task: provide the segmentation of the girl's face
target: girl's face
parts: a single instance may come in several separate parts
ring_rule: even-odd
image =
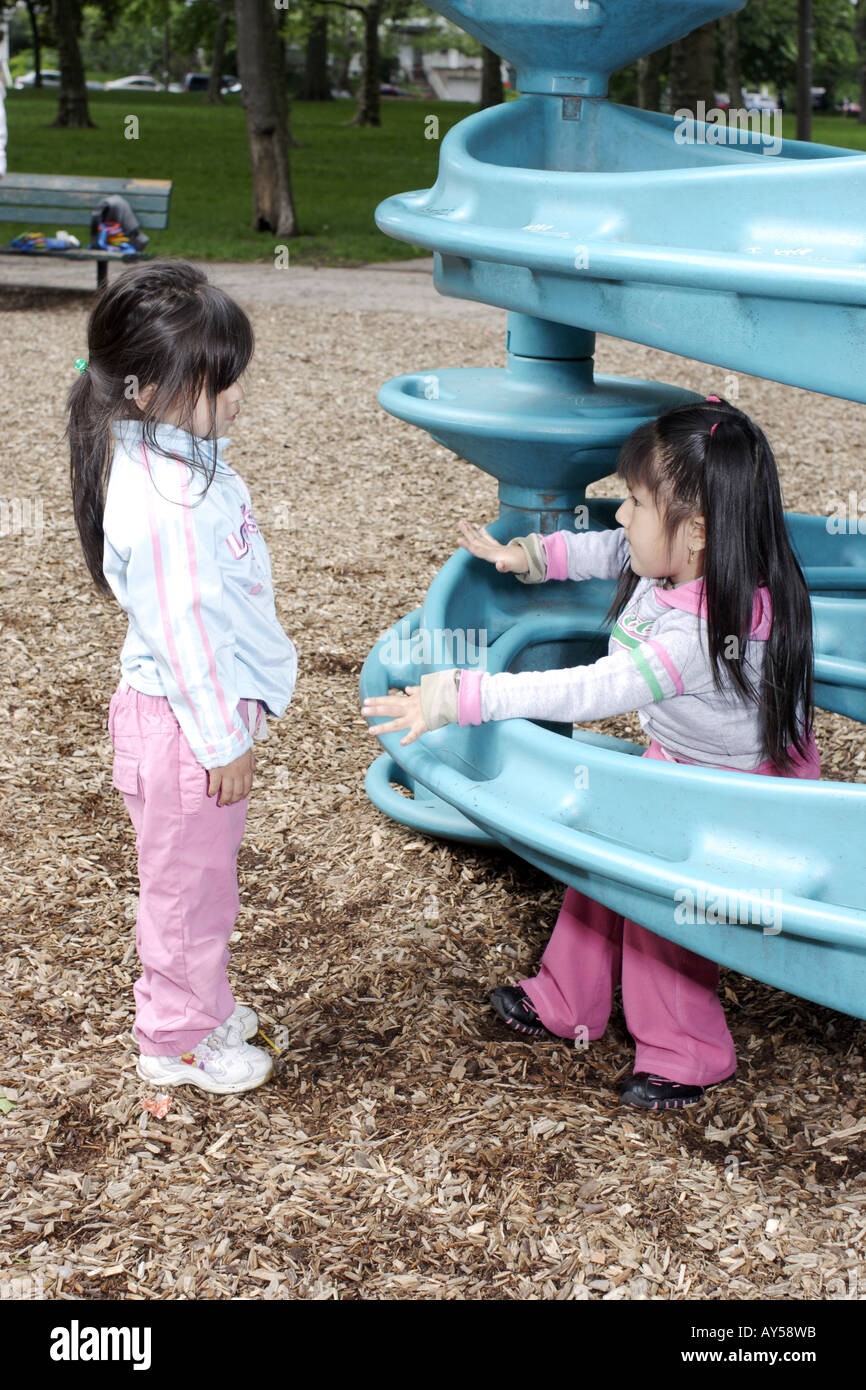
[[[643,485],[634,483],[617,512],[615,519],[626,532],[631,554],[631,568],[638,576],[656,579],[669,578],[675,585],[700,577],[703,569],[703,523],[700,517],[687,518],[678,528],[672,541],[668,540],[661,515],[651,494]],[[690,547],[693,559],[689,559]]]
[[[244,398],[244,392],[237,380],[229,388],[218,395],[215,401],[215,432],[217,437],[225,436],[238,414]],[[211,424],[210,406],[206,391],[202,390],[197,399],[192,421],[192,433],[202,437],[210,436]]]
[[[166,411],[161,418],[167,423],[187,430],[200,437],[209,437],[211,432],[211,421],[210,406],[206,392],[203,388],[195,403],[191,426],[185,421],[180,408]],[[215,398],[215,415],[216,437],[225,436],[238,414],[244,398],[244,392],[238,380]],[[146,409],[156,389],[156,383],[148,383],[134,399],[142,409]]]

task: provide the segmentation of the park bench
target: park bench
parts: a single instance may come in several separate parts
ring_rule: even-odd
[[[32,223],[49,223],[53,230],[86,227],[86,235],[78,238],[83,242],[90,240],[90,216],[102,199],[112,194],[120,194],[129,204],[143,229],[164,229],[167,225],[172,182],[166,180],[14,173],[10,171],[0,179],[0,221]],[[122,253],[83,247],[79,248],[33,251],[0,245],[0,254],[22,255],[34,260],[56,258],[96,261],[97,265],[97,290],[106,282],[108,261],[128,262],[151,258],[147,253]]]

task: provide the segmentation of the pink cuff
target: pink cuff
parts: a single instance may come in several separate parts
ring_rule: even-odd
[[[483,671],[461,670],[458,695],[458,722],[459,726],[478,725],[482,722],[480,687]]]
[[[566,580],[568,576],[568,556],[564,534],[560,531],[540,537],[547,556],[547,580]]]

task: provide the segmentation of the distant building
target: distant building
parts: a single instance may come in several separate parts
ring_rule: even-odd
[[[430,89],[430,95],[440,100],[476,103],[480,100],[482,57],[466,55],[455,48],[446,45],[450,26],[440,16],[400,21],[386,21],[386,25],[398,42],[399,80]],[[442,29],[445,42],[440,50],[430,51],[413,40],[428,36],[432,28]],[[508,67],[502,64],[503,81],[509,82]]]

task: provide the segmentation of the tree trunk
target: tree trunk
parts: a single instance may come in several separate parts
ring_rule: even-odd
[[[739,59],[739,48],[737,22],[737,14],[733,13],[722,17],[720,21],[726,85],[728,89],[730,106],[735,109],[739,109],[742,101],[742,82]]]
[[[482,46],[482,72],[480,109],[485,109],[504,102],[504,92],[501,75],[501,60],[499,56],[487,47]]]
[[[638,104],[640,108],[653,111],[659,111],[661,103],[661,76],[662,64],[665,50],[663,49],[637,60],[637,78]]]
[[[38,15],[35,8],[34,0],[26,0],[31,29],[34,58],[34,72],[35,76],[34,87],[42,88],[41,61],[41,39],[38,22]]]
[[[314,15],[307,37],[304,80],[299,100],[310,101],[332,101],[331,87],[328,69],[328,18],[326,12]]]
[[[96,128],[90,118],[84,70],[78,40],[81,16],[79,0],[52,0],[52,17],[61,75],[58,110],[54,125],[69,128]]]
[[[856,16],[856,33],[859,64],[860,90],[859,103],[861,108],[858,120],[858,124],[866,124],[866,0],[858,0]]]
[[[710,21],[671,45],[670,77],[671,101],[671,111],[686,109],[696,117],[698,102],[704,101],[706,109],[714,107],[715,55],[715,21]]]
[[[289,137],[285,77],[280,60],[280,48],[274,8],[270,0],[235,0],[239,80],[242,84],[242,100],[245,110],[253,180],[253,229],[268,230],[281,237],[296,236],[298,231],[291,191],[288,157]]]
[[[223,104],[222,82],[224,59],[229,21],[231,0],[220,0],[220,7],[214,35],[210,76],[205,98],[206,104]]]
[[[379,28],[383,0],[370,0],[364,11],[364,54],[362,79],[358,95],[358,105],[351,124],[359,126],[381,126],[380,111],[379,38]]]
[[[812,0],[798,0],[797,94],[797,108],[796,139],[809,142],[812,137],[812,47],[813,39]]]
[[[337,49],[335,69],[333,79],[333,85],[336,91],[350,91],[349,78],[349,69],[355,50],[355,46],[352,40],[351,30],[346,29],[343,46]]]
[[[287,76],[287,55],[286,44],[284,35],[287,13],[285,9],[276,10],[277,18],[277,53],[276,64],[279,76],[278,81],[278,88],[283,116],[287,133],[287,145],[288,149],[297,148],[304,148],[303,143],[294,136],[289,119],[289,106]]]

